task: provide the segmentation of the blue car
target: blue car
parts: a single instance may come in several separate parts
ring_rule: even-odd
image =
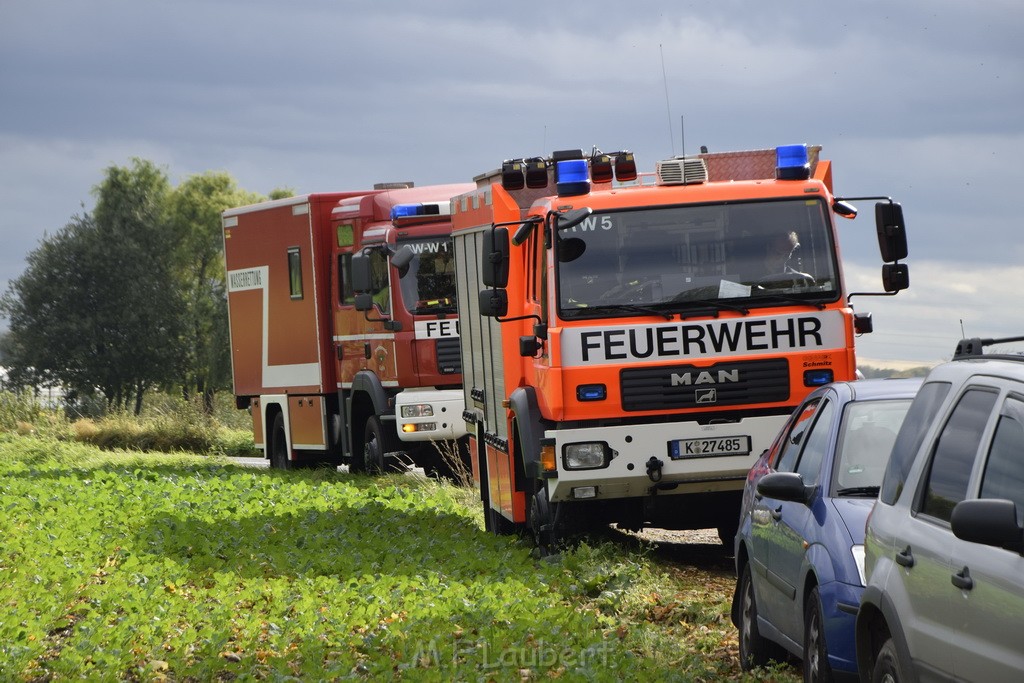
[[[921,379],[886,379],[831,383],[812,392],[794,412],[772,444],[750,470],[744,491],[735,549],[737,584],[732,604],[732,620],[739,630],[741,666],[746,670],[792,655],[803,660],[804,681],[856,678],[855,617],[864,587],[864,536],[866,520],[876,498],[893,443],[911,401],[921,384]]]

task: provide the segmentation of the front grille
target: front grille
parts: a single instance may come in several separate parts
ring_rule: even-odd
[[[788,364],[783,358],[769,360],[719,363],[708,367],[681,365],[625,370],[620,373],[620,388],[624,410],[633,411],[696,408],[711,408],[744,404],[770,403],[788,400],[790,394]]]
[[[436,340],[436,349],[437,364],[439,373],[443,375],[454,374],[462,374],[461,364],[460,341],[460,337],[444,337]]]

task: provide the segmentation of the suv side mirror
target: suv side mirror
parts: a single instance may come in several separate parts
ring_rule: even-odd
[[[876,229],[882,260],[889,263],[905,259],[908,253],[906,230],[901,204],[894,202],[877,202],[876,207]]]
[[[960,502],[954,507],[950,521],[953,534],[964,541],[1004,548],[1024,554],[1024,531],[1018,523],[1015,502],[1003,499],[969,499]]]

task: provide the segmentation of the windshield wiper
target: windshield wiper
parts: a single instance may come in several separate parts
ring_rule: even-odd
[[[608,311],[613,310],[631,312],[646,313],[663,317],[667,320],[671,320],[674,314],[670,312],[647,306],[636,304],[603,304],[572,309],[570,310],[574,313],[583,313],[597,311]]]
[[[718,299],[691,299],[687,300],[676,300],[665,303],[673,305],[675,311],[681,314],[686,311],[692,316],[696,311],[690,309],[702,309],[711,308],[716,312],[723,309],[737,311],[744,315],[748,315],[750,311],[748,307],[742,306],[737,304],[727,303]]]
[[[849,487],[841,488],[836,491],[836,496],[847,497],[858,497],[873,498],[878,496],[880,491],[880,486],[861,486],[859,487]]]
[[[751,299],[759,302],[769,300],[792,303],[814,307],[818,310],[824,310],[825,305],[819,301],[813,301],[781,294],[764,294],[754,295],[752,291]]]

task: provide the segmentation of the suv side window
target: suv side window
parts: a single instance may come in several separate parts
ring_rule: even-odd
[[[1009,397],[1003,406],[988,455],[981,486],[980,498],[998,498],[1011,500],[1016,504],[1018,525],[1024,524],[1024,400],[1016,397]]]
[[[880,493],[880,501],[893,506],[906,484],[907,477],[927,430],[951,388],[950,382],[930,382],[922,385],[906,415],[896,439],[884,476]]]
[[[948,522],[954,506],[965,498],[973,464],[981,438],[997,398],[997,393],[981,389],[970,389],[962,395],[938,437],[925,483],[924,495],[920,509],[921,513]]]

